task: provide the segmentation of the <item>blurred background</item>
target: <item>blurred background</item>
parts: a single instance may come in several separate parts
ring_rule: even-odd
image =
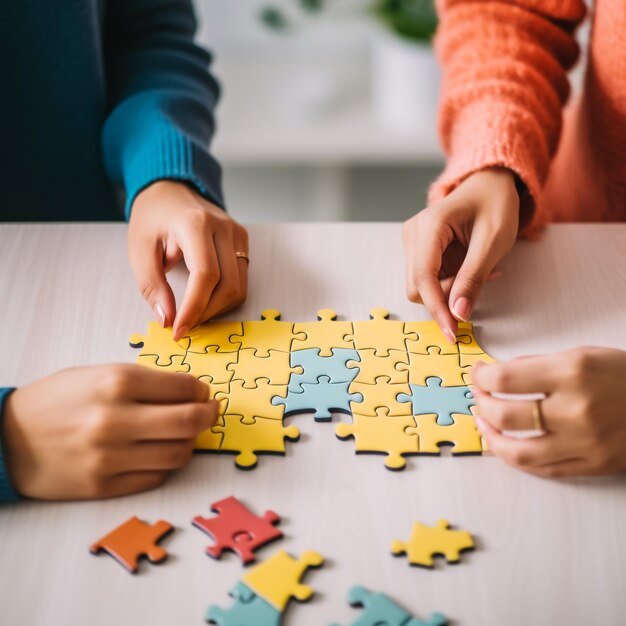
[[[436,110],[440,77],[430,40],[437,23],[432,0],[194,0],[200,24],[198,40],[214,53],[213,71],[222,84],[223,95],[217,114],[218,126],[213,151],[224,166],[225,190],[230,213],[241,222],[354,220],[361,221],[401,221],[424,207],[428,187],[444,164],[436,133]],[[575,87],[580,85],[584,63],[579,63],[573,77]],[[581,29],[581,40],[587,40],[587,29]]]

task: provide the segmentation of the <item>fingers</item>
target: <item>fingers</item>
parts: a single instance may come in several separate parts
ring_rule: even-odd
[[[95,496],[88,494],[88,497],[97,497],[101,498],[114,497],[142,492],[157,488],[164,483],[170,472],[160,471],[131,472],[112,477],[106,483]]]
[[[192,327],[198,324],[221,277],[220,268],[213,238],[213,231],[211,227],[209,214],[198,210],[182,230],[178,243],[183,252],[183,257],[190,274],[185,295],[173,326],[174,339],[176,340],[182,336]]]
[[[120,448],[110,452],[110,460],[111,466],[116,468],[116,474],[124,474],[132,472],[172,471],[186,466],[190,461],[193,455],[194,439],[183,441],[146,442],[135,444],[126,448]]]
[[[237,224],[231,222],[231,226],[224,227],[216,233],[214,240],[217,255],[220,267],[220,280],[210,299],[208,306],[203,313],[199,321],[203,321],[221,314],[243,303],[247,293],[247,276],[248,262],[246,258],[236,256],[235,252],[242,252],[248,254],[247,232]],[[243,235],[239,232],[243,230]]]
[[[447,234],[435,225],[424,224],[430,218],[418,220],[415,218],[405,225],[404,234],[407,292],[410,300],[423,302],[450,342],[454,344],[457,330],[457,321],[452,315],[449,309],[446,296],[442,288],[439,278],[443,254],[451,241],[451,232]]]
[[[535,427],[533,416],[534,406],[534,401],[510,400],[496,399],[489,394],[482,392],[475,387],[473,395],[477,403],[477,414],[484,420],[500,431],[532,431]],[[545,410],[543,416],[543,422],[546,430],[550,430],[546,421]]]
[[[498,246],[494,245],[494,241],[498,239],[499,233],[486,227],[477,226],[473,230],[465,259],[460,268],[450,292],[449,301],[450,310],[458,320],[468,321],[483,285],[492,274],[495,266],[500,260],[502,256]]]
[[[508,464],[524,471],[536,471],[542,467],[570,459],[574,456],[571,451],[564,448],[555,434],[547,433],[541,436],[527,439],[520,439],[504,435],[481,417],[476,417],[476,423],[487,443],[489,450]]]
[[[101,392],[107,400],[124,400],[146,402],[156,404],[170,404],[196,402],[204,402],[208,400],[209,392],[208,386],[191,376],[186,374],[167,372],[162,372],[137,365],[124,364],[108,367],[99,382]]]
[[[141,405],[133,409],[132,419],[119,420],[117,427],[120,431],[119,436],[125,436],[131,440],[144,442],[161,440],[172,441],[190,440],[214,425],[217,419],[219,405],[217,401],[212,400],[207,402],[197,402],[165,406],[159,405]],[[115,437],[116,433],[111,433],[111,437]]]
[[[513,393],[525,394],[530,393],[551,393],[558,387],[561,370],[556,356],[547,355],[514,360],[506,363],[497,363],[491,364],[477,363],[472,370],[472,376],[473,382],[478,389],[486,392]]]
[[[141,294],[151,307],[162,326],[170,326],[174,321],[176,309],[174,294],[166,279],[165,256],[165,251],[161,242],[142,238],[129,238],[129,260],[137,281]]]

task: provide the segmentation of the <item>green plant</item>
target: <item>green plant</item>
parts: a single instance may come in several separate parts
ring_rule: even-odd
[[[371,0],[368,7],[368,12],[395,33],[404,38],[419,42],[429,42],[436,31],[437,23],[437,17],[434,5],[434,0]],[[260,13],[260,19],[269,28],[278,32],[293,32],[306,18],[322,13],[325,8],[336,7],[338,0],[293,0],[295,14],[275,5],[269,5],[263,8]]]

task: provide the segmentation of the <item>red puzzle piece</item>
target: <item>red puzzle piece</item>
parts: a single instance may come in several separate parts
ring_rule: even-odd
[[[206,533],[216,541],[215,545],[207,548],[207,554],[214,558],[219,559],[223,551],[230,550],[238,554],[245,565],[255,561],[253,552],[258,548],[284,535],[274,525],[280,522],[280,517],[272,511],[266,511],[263,517],[256,516],[236,498],[231,496],[211,505],[211,510],[220,515],[209,519],[198,516],[194,517],[192,521],[193,525]]]
[[[101,551],[107,552],[129,571],[134,574],[138,571],[138,559],[145,556],[153,563],[162,563],[167,557],[167,552],[156,544],[173,530],[173,526],[166,521],[159,521],[152,525],[145,523],[136,517],[132,517],[91,546],[90,550],[93,554],[97,554]]]

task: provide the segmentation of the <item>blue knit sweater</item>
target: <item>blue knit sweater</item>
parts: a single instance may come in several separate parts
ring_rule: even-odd
[[[187,181],[213,202],[223,207],[219,166],[208,151],[214,125],[212,113],[218,97],[218,86],[208,71],[210,55],[192,42],[196,26],[191,0],[48,0],[41,2],[2,0],[0,7],[0,167],[0,221],[81,220],[100,221],[127,218],[135,196],[145,187],[158,179],[177,179]],[[0,501],[15,498],[3,461],[0,441]],[[0,390],[0,411],[4,396]]]

